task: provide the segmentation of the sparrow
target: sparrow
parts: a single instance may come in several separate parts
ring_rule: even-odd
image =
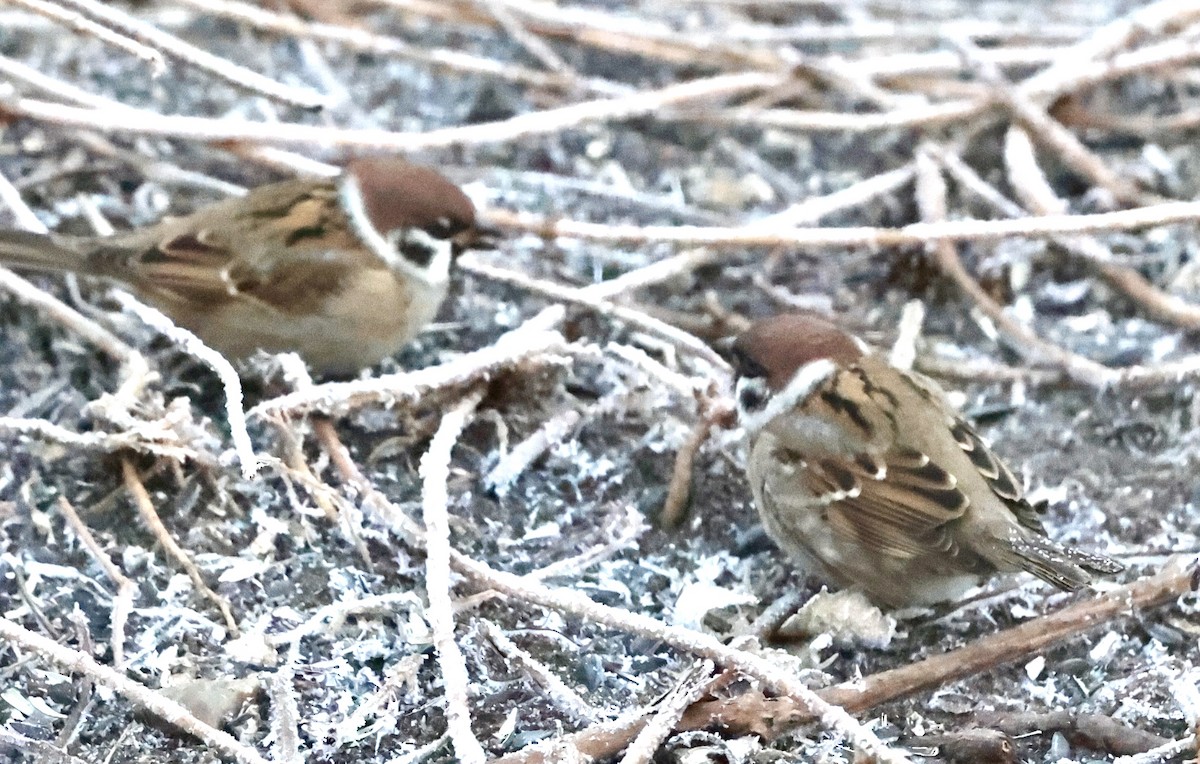
[[[316,372],[350,374],[393,354],[433,319],[447,293],[452,255],[469,243],[476,219],[474,205],[459,188],[434,170],[393,158],[361,158],[350,161],[338,178],[290,180],[256,187],[243,196],[208,205],[189,215],[106,237],[81,237],[0,229],[0,262],[19,268],[73,272],[117,281],[230,359],[244,358],[259,350],[271,353],[296,351]]]
[[[892,607],[922,606],[957,598],[995,573],[1025,571],[1063,590],[1074,591],[1089,584],[1093,575],[1118,573],[1124,566],[1107,557],[1060,545],[1048,539],[1038,512],[1026,499],[1012,472],[946,399],[944,392],[930,379],[895,368],[858,340],[824,319],[804,314],[786,314],[758,321],[725,346],[737,375],[735,393],[739,423],[749,438],[747,474],[758,511],[769,535],[806,569],[843,588],[859,588],[877,605]]]

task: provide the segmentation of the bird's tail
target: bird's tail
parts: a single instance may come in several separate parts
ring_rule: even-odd
[[[68,237],[51,234],[43,234],[12,230],[0,230],[0,264],[8,266],[46,271],[76,271],[87,270],[87,254]]]
[[[1106,575],[1118,573],[1124,569],[1124,565],[1108,557],[1062,546],[1039,534],[1033,533],[1021,533],[1004,543],[1001,548],[992,550],[994,557],[1002,568],[1024,570],[1064,591],[1075,591],[1090,584],[1094,575]]]

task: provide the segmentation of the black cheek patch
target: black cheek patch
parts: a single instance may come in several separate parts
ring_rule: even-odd
[[[398,240],[396,246],[397,252],[408,261],[420,267],[426,267],[431,263],[436,253],[435,248],[424,242],[402,236]]]

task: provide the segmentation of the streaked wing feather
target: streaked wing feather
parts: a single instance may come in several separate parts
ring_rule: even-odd
[[[951,434],[995,494],[999,497],[1014,515],[1021,525],[1042,535],[1046,533],[1038,512],[1024,497],[1023,490],[1011,471],[974,430],[970,425],[960,418],[953,416],[950,426]]]

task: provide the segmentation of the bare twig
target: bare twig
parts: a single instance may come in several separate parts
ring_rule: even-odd
[[[555,306],[501,337],[490,346],[462,355],[447,363],[410,372],[387,375],[361,381],[324,383],[262,402],[248,412],[249,417],[293,416],[315,411],[339,415],[371,402],[381,401],[393,405],[399,402],[417,400],[433,391],[469,383],[487,374],[516,365],[527,359],[563,351],[567,345],[562,335],[552,329],[566,314],[561,307]]]
[[[107,44],[131,54],[149,65],[153,76],[158,76],[164,73],[166,68],[165,59],[161,52],[136,40],[132,39],[126,34],[112,30],[103,24],[91,19],[80,13],[63,7],[59,4],[48,0],[11,0],[11,4],[20,6],[70,28],[81,34],[93,36]]]
[[[485,619],[482,624],[486,635],[500,653],[527,673],[534,682],[545,691],[550,701],[574,720],[581,723],[591,723],[596,719],[597,711],[582,698],[550,669],[511,641],[497,625]]]
[[[1075,381],[1090,386],[1106,387],[1118,382],[1119,374],[1115,371],[1044,340],[1009,316],[965,269],[952,242],[938,241],[929,245],[931,252],[942,274],[953,282],[959,289],[980,311],[986,315],[1009,340],[1015,350],[1028,358],[1049,362],[1061,368]],[[938,222],[946,219],[946,190],[944,181],[931,156],[923,151],[917,157],[917,198],[923,219],[930,222]]]
[[[539,135],[551,134],[595,123],[626,120],[658,112],[670,106],[719,101],[779,84],[781,76],[752,73],[717,76],[668,86],[660,89],[584,102],[516,116],[497,122],[443,128],[424,132],[405,133],[379,129],[347,129],[291,123],[245,122],[200,117],[163,115],[132,109],[109,112],[17,97],[0,101],[0,111],[54,124],[112,132],[167,136],[206,142],[246,142],[279,145],[320,144],[403,152],[457,146],[504,143]]]
[[[214,55],[152,25],[138,19],[111,5],[94,0],[54,0],[55,4],[68,7],[107,29],[113,30],[119,35],[136,41],[177,60],[200,69],[226,82],[254,93],[291,105],[307,109],[317,109],[325,106],[328,98],[310,89],[287,86],[228,60]]]
[[[236,0],[179,0],[195,9],[234,20],[263,31],[305,39],[338,43],[354,51],[408,59],[447,70],[492,77],[533,88],[550,88],[560,90],[582,89],[595,95],[616,95],[629,91],[625,86],[592,78],[571,77],[557,72],[541,72],[509,62],[490,59],[461,51],[446,49],[431,49],[411,44],[399,38],[383,36],[366,30],[300,19]]]
[[[712,675],[713,663],[707,659],[693,664],[684,676],[660,703],[658,709],[626,750],[620,764],[648,764],[663,742],[675,729],[687,708],[708,694],[715,678]]]
[[[256,475],[261,465],[246,427],[246,417],[242,405],[243,398],[240,378],[228,360],[218,352],[209,347],[192,332],[177,325],[168,317],[160,311],[143,303],[124,291],[114,290],[113,295],[123,308],[135,314],[141,320],[177,344],[187,353],[209,365],[221,381],[225,394],[225,409],[235,452],[240,464],[243,477],[250,479]]]
[[[76,512],[66,497],[60,496],[58,506],[70,526],[88,551],[105,572],[106,576],[118,587],[110,614],[111,647],[113,665],[120,666],[124,663],[125,626],[132,608],[137,586],[119,570],[103,551],[89,529]]]
[[[1138,305],[1149,315],[1161,321],[1192,330],[1200,329],[1200,305],[1191,304],[1158,288],[1136,271],[1113,261],[1112,253],[1093,237],[1055,238],[1066,251],[1081,260],[1107,283]],[[1007,131],[1004,155],[1012,186],[1020,196],[1023,203],[1038,214],[1060,214],[1068,210],[1065,201],[1059,199],[1038,164],[1029,140],[1023,131],[1014,128]]]
[[[453,743],[456,759],[467,764],[483,764],[487,756],[471,729],[471,714],[469,708],[469,680],[464,659],[454,638],[454,621],[451,597],[449,529],[447,507],[449,500],[447,483],[449,476],[452,449],[474,410],[482,398],[482,389],[468,395],[446,412],[420,465],[426,545],[426,587],[429,603],[427,614],[445,689],[447,731]]]
[[[6,618],[0,618],[0,640],[36,653],[49,660],[65,671],[85,673],[100,686],[105,687],[123,696],[160,719],[198,738],[217,752],[243,764],[268,764],[253,748],[243,744],[228,734],[200,721],[183,706],[127,678],[123,673],[97,663],[93,658],[26,629]]]
[[[189,576],[198,592],[215,604],[221,612],[231,636],[235,638],[239,636],[240,632],[227,601],[208,586],[195,564],[188,555],[173,538],[159,517],[150,496],[131,462],[126,458],[121,458],[121,465],[124,482],[143,520],[153,535]]]
[[[818,696],[858,714],[880,705],[930,689],[1045,651],[1048,647],[1123,616],[1167,604],[1195,588],[1198,572],[1193,561],[1179,556],[1157,574],[973,642],[958,649],[817,691]],[[701,702],[692,706],[681,721],[681,729],[701,729],[718,724],[731,733],[758,734],[770,740],[814,719],[812,713],[791,697],[766,698],[758,693],[747,693],[736,698]],[[647,719],[643,717],[589,728],[569,736],[570,742],[586,754],[598,757],[610,756],[627,745]],[[499,760],[504,764],[541,764],[546,761],[543,748],[533,746]],[[1155,764],[1163,759],[1165,748],[1156,758],[1139,759],[1135,764]],[[1190,739],[1172,744],[1174,751],[1188,750]]]
[[[1032,216],[1017,220],[954,220],[914,223],[898,228],[853,227],[821,228],[758,226],[722,227],[688,226],[648,226],[595,223],[564,219],[553,219],[529,213],[518,213],[492,208],[480,211],[482,222],[507,230],[525,232],[548,238],[562,237],[632,244],[663,242],[738,250],[748,247],[770,247],[787,246],[821,248],[861,247],[874,248],[922,245],[933,241],[991,241],[1014,237],[1035,237],[1137,229],[1200,220],[1200,202],[1171,202],[1134,209],[1092,214]]]

